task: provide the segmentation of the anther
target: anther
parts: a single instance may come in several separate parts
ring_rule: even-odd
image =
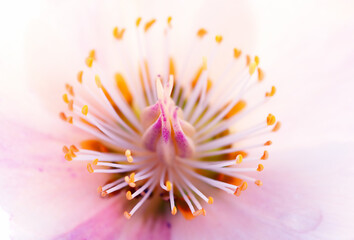
[[[82,114],[84,114],[86,116],[88,113],[88,106],[86,105],[85,104],[82,108]]]
[[[124,28],[119,31],[118,27],[115,27],[113,30],[113,35],[116,39],[121,40],[123,37],[125,30]]]
[[[151,20],[145,24],[144,31],[147,32],[156,21],[156,19],[153,19]]]
[[[234,195],[238,197],[239,195],[240,197],[241,192],[241,188],[239,187],[237,187],[234,193]]]
[[[79,83],[82,83],[83,71],[79,71],[77,75],[77,79]]]
[[[97,189],[97,191],[98,193],[102,193],[102,186],[99,186]]]
[[[131,163],[133,162],[133,158],[131,154],[131,152],[128,148],[125,152],[125,156],[126,156],[128,162]]]
[[[263,185],[262,181],[258,180],[256,180],[255,183],[257,186],[262,186]]]
[[[207,33],[207,31],[203,28],[202,28],[198,30],[197,35],[198,37],[203,38]]]
[[[67,93],[63,94],[62,99],[63,97],[63,101],[66,103],[69,103],[68,95],[66,94]]]
[[[257,65],[255,62],[252,62],[249,66],[249,74],[252,75],[253,75],[254,71],[255,72]]]
[[[251,59],[249,55],[246,55],[246,66],[249,66],[251,62]]]
[[[64,112],[60,112],[59,117],[60,115],[60,117],[63,121],[67,121],[67,118]]]
[[[70,151],[75,152],[79,152],[79,150],[75,145],[71,145],[70,147]]]
[[[267,125],[269,126],[274,124],[276,120],[274,115],[270,114],[267,116]]]
[[[96,159],[94,159],[92,164],[95,165],[97,165],[98,161],[97,157]]]
[[[258,73],[258,80],[259,82],[263,80],[264,78],[264,73],[262,69],[260,68],[257,69]]]
[[[236,157],[236,164],[238,164],[242,163],[243,159],[243,158],[242,154],[238,154]]]
[[[254,60],[257,66],[259,65],[260,60],[258,56],[255,56]]]
[[[94,171],[91,164],[89,162],[87,165],[87,169],[89,173],[93,173]]]
[[[271,91],[270,92],[266,92],[266,95],[264,96],[269,97],[275,96],[273,95],[276,93],[276,89],[275,86],[272,86]]]
[[[174,206],[171,212],[172,215],[176,215],[177,211],[177,210],[176,206]]]
[[[127,219],[130,219],[131,218],[131,214],[130,214],[126,211],[125,210],[124,215]]]
[[[268,151],[265,150],[261,158],[261,160],[267,160],[269,156],[269,155]]]
[[[102,191],[101,194],[102,198],[103,197],[107,196],[107,191]]]
[[[85,59],[87,60],[85,62],[88,67],[91,68],[93,63],[93,58],[89,57]]]
[[[246,190],[248,186],[247,182],[243,182],[240,187],[241,191],[245,191]]]
[[[270,146],[272,143],[272,141],[268,140],[270,141],[268,141],[265,143],[263,144],[266,146]]]
[[[224,38],[220,35],[216,35],[215,38],[215,39],[217,43],[221,43],[223,39]]]
[[[172,188],[172,183],[170,181],[166,181],[166,185],[167,191],[170,191]]]
[[[87,57],[94,59],[92,60],[96,60],[96,54],[94,49],[92,49],[91,51],[90,49],[89,56]]]
[[[132,199],[132,195],[131,191],[127,191],[126,194],[126,196],[127,200],[131,200]]]
[[[281,122],[278,121],[275,125],[273,129],[271,130],[274,132],[278,131],[279,130],[281,126]]]
[[[69,111],[73,111],[73,107],[74,101],[72,100],[71,99],[68,103],[68,107]]]
[[[262,170],[263,172],[264,166],[262,164],[258,164],[257,171],[261,172]]]
[[[237,58],[235,59],[239,58],[242,52],[242,51],[236,48],[234,48],[234,58]]]
[[[101,88],[102,86],[100,78],[98,75],[95,75],[95,82],[98,88]]]
[[[208,204],[213,204],[213,200],[214,201],[212,197],[210,195],[208,198]]]
[[[68,147],[64,145],[62,151],[63,149],[63,151],[65,154],[69,152],[69,148]]]
[[[68,161],[72,161],[72,156],[70,152],[69,152],[65,154],[65,159]]]
[[[167,19],[167,22],[169,26],[170,28],[171,26],[172,17],[170,15]]]

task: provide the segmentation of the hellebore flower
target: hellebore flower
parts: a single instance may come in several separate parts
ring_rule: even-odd
[[[265,59],[272,60],[271,64],[255,55],[246,54],[254,46],[252,18],[240,16],[238,25],[246,25],[244,49],[235,48],[234,43],[227,42],[229,31],[214,30],[207,25],[226,17],[217,12],[217,17],[208,22],[198,21],[195,27],[189,26],[184,17],[199,7],[199,3],[189,4],[186,11],[180,3],[181,15],[161,11],[167,6],[143,4],[143,12],[153,13],[154,8],[160,12],[151,16],[133,13],[134,4],[122,1],[118,7],[113,3],[83,7],[67,2],[53,10],[49,4],[45,9],[58,14],[59,24],[46,26],[47,22],[36,23],[43,28],[40,32],[45,38],[28,36],[28,51],[31,56],[29,75],[35,79],[21,81],[17,77],[15,85],[5,82],[6,88],[1,90],[1,172],[3,194],[0,201],[5,211],[9,213],[15,239],[217,239],[284,238],[288,239],[311,238],[353,238],[353,232],[350,228],[350,206],[344,186],[337,183],[349,182],[353,173],[346,160],[350,146],[344,134],[339,142],[335,134],[313,138],[301,135],[303,128],[310,132],[318,122],[318,116],[331,118],[311,96],[307,97],[301,80],[291,74],[291,61],[300,65],[296,55],[307,57],[296,49],[288,48],[287,55],[276,62],[273,51],[264,51]],[[219,7],[209,2],[200,14],[210,18],[207,12],[220,8],[232,16],[237,6],[247,12],[247,5],[227,3]],[[273,106],[285,121],[284,129],[274,134],[281,126],[269,111]],[[273,81],[281,86],[280,97],[270,104],[266,104],[276,92]],[[62,34],[58,41],[56,32],[71,33],[65,29],[75,28],[79,24],[80,34]],[[73,9],[72,18],[64,19],[59,7]],[[78,49],[65,47],[68,39],[79,39]],[[127,15],[114,20],[109,18],[123,10]],[[60,113],[61,122],[57,120],[55,112],[64,106],[66,110]],[[267,154],[275,134],[275,151]],[[65,105],[58,105],[50,100],[61,97]],[[305,114],[309,108],[317,110],[316,114]],[[339,162],[327,161],[334,158],[333,149]],[[296,108],[296,104],[303,104],[303,111]],[[48,46],[48,38],[57,44]],[[44,54],[40,60],[34,53]],[[318,141],[317,145],[310,145],[310,141]],[[63,80],[65,88],[58,89]],[[52,34],[52,26],[59,26]]]

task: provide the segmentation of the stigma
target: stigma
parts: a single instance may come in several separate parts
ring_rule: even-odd
[[[209,68],[213,66],[217,51],[222,43],[223,35],[216,35],[210,39],[213,46],[210,51],[209,57],[201,56],[200,66],[193,76],[185,76],[185,68],[177,72],[169,47],[169,35],[172,30],[172,18],[168,17],[164,27],[165,55],[165,69],[161,72],[156,72],[147,53],[152,54],[144,42],[149,41],[149,33],[158,20],[154,19],[145,21],[139,17],[136,21],[136,36],[140,53],[138,58],[139,68],[135,69],[127,67],[129,71],[139,73],[137,78],[131,75],[127,78],[118,71],[111,79],[105,75],[100,60],[96,58],[96,50],[91,50],[85,60],[84,69],[78,71],[76,86],[67,83],[63,99],[67,107],[66,113],[60,112],[60,118],[85,132],[91,134],[94,139],[83,141],[79,147],[72,145],[63,147],[65,160],[85,162],[88,173],[108,175],[109,182],[97,188],[102,197],[113,196],[117,193],[123,193],[130,206],[123,214],[128,220],[148,202],[161,201],[171,214],[175,215],[180,211],[187,219],[206,215],[205,204],[213,204],[217,190],[239,197],[248,187],[249,182],[262,187],[262,181],[256,176],[264,170],[263,162],[269,158],[268,148],[273,144],[270,140],[259,141],[259,136],[265,137],[279,130],[280,123],[271,112],[243,130],[233,130],[240,120],[247,117],[249,113],[261,107],[275,95],[277,89],[273,86],[254,104],[248,107],[246,93],[254,86],[263,81],[264,73],[260,66],[260,57],[243,56],[242,51],[236,48],[230,49],[234,56],[220,77],[214,81],[210,79]],[[123,61],[125,61],[123,40],[128,29],[116,26],[113,30],[113,36],[120,48]],[[202,28],[196,31],[193,41],[197,44],[207,38],[208,31]],[[237,67],[241,70],[235,76],[227,77],[232,69]],[[188,60],[178,59],[185,66],[189,65]]]

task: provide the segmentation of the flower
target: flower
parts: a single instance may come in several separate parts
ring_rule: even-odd
[[[5,66],[15,66],[20,71],[8,71],[16,68],[2,67],[2,71],[8,80],[1,90],[1,180],[2,195],[0,199],[3,209],[10,214],[12,225],[18,238],[85,238],[153,238],[158,236],[162,238],[216,238],[222,236],[244,238],[343,238],[352,236],[350,225],[350,186],[352,171],[350,163],[351,117],[350,111],[343,111],[350,108],[350,81],[345,81],[346,77],[351,75],[350,61],[343,59],[351,59],[351,38],[347,30],[351,23],[348,11],[338,5],[324,4],[315,12],[311,11],[311,3],[288,6],[282,2],[276,3],[283,11],[275,11],[269,3],[257,3],[255,16],[261,23],[259,53],[262,57],[262,64],[267,70],[267,79],[275,80],[279,90],[278,100],[271,103],[286,123],[274,140],[272,160],[267,162],[266,171],[262,172],[263,187],[249,190],[236,200],[222,193],[212,205],[204,205],[208,215],[187,222],[178,214],[168,221],[154,220],[154,226],[151,220],[136,215],[128,221],[120,217],[125,208],[112,199],[99,199],[94,193],[97,183],[104,182],[104,176],[90,175],[82,171],[82,164],[66,163],[61,160],[59,148],[63,143],[76,142],[83,138],[83,134],[57,121],[54,113],[57,108],[50,95],[55,99],[60,92],[48,86],[40,91],[38,85],[33,79],[41,79],[42,84],[48,82],[55,88],[61,84],[60,79],[66,80],[75,75],[80,66],[67,63],[79,58],[75,52],[77,48],[69,47],[67,38],[73,38],[75,34],[63,34],[64,30],[76,26],[77,18],[73,22],[66,10],[65,19],[58,6],[55,11],[49,7],[43,7],[46,21],[35,20],[40,27],[31,31],[25,42],[21,42],[30,56],[25,66],[31,66],[26,74],[21,66],[23,59],[15,56],[21,49],[16,50]],[[55,25],[50,20],[58,16],[61,24]],[[327,58],[321,58],[324,48],[328,54]],[[330,98],[334,92],[340,93],[337,98]],[[335,46],[335,50],[328,50],[328,46]],[[337,59],[338,66],[329,59]],[[223,12],[233,9],[228,5]],[[46,47],[48,42],[57,47]],[[336,115],[331,114],[331,109],[336,109]],[[342,13],[340,19],[336,15],[337,11]],[[77,12],[84,11],[81,5]],[[71,26],[65,26],[66,21],[70,22]],[[301,18],[306,24],[298,23]],[[44,91],[47,98],[41,97]],[[174,14],[176,22],[179,15]],[[90,23],[91,30],[96,28]],[[57,77],[57,81],[48,81]],[[5,39],[12,35],[5,34]],[[225,44],[228,38],[225,33]],[[205,226],[211,226],[206,231]]]

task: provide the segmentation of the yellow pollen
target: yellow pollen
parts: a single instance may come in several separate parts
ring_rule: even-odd
[[[262,69],[260,68],[257,69],[258,73],[258,81],[261,82],[264,78],[264,73]]]
[[[93,61],[94,59],[90,57],[86,58],[86,64],[90,69],[92,67]]]
[[[253,75],[256,69],[257,65],[255,62],[252,62],[249,66],[249,74],[252,75]]]
[[[172,215],[176,215],[177,211],[177,210],[176,206],[174,206],[171,212]]]
[[[265,167],[261,164],[259,164],[257,170],[257,171],[261,172],[264,168]]]
[[[264,96],[269,97],[275,96],[273,95],[276,93],[276,89],[275,86],[272,86],[271,91],[266,93],[267,94]]]
[[[272,144],[272,141],[268,140],[270,141],[268,141],[263,145],[268,146]]]
[[[94,159],[93,161],[93,165],[97,165],[98,161],[98,159]]]
[[[62,95],[64,96],[62,97],[65,103],[69,103],[68,95],[66,93]]]
[[[239,58],[242,53],[242,51],[236,48],[234,48],[234,57],[235,59]]]
[[[172,183],[170,181],[166,181],[166,185],[167,191],[170,191],[172,188]]]
[[[255,183],[257,186],[262,186],[263,185],[262,181],[258,180],[256,180]]]
[[[87,165],[87,169],[89,173],[93,173],[94,171],[91,164],[89,162]]]
[[[274,132],[278,131],[279,130],[281,126],[281,122],[278,121],[272,130]]]
[[[207,31],[203,28],[202,28],[198,30],[197,35],[198,37],[203,38],[207,33]]]
[[[239,187],[237,187],[234,193],[234,195],[238,197],[239,195],[240,197],[241,192],[241,188]]]
[[[214,201],[212,197],[210,195],[208,198],[208,204],[213,204]]]
[[[138,17],[136,21],[136,27],[139,27],[140,24],[142,19],[141,17]]]
[[[101,88],[102,86],[100,78],[98,75],[95,75],[95,82],[98,88]]]
[[[79,71],[77,75],[77,79],[79,83],[82,83],[83,71]]]
[[[242,154],[238,154],[236,158],[236,164],[238,164],[242,163],[243,159],[243,158]]]
[[[126,195],[127,200],[131,200],[132,198],[132,196],[131,191],[128,191],[127,190]]]
[[[220,35],[216,35],[215,38],[215,39],[217,43],[221,43],[223,39],[224,38]]]
[[[125,28],[124,28],[119,31],[118,27],[115,27],[113,30],[113,35],[116,39],[120,40],[122,39],[125,32]]]
[[[125,210],[124,215],[128,220],[131,218],[131,214],[130,214],[126,211]]]
[[[258,67],[260,60],[258,56],[257,56],[255,56],[254,60]]]
[[[88,113],[88,106],[86,105],[85,104],[82,108],[82,114],[84,114],[86,116]]]
[[[156,21],[156,19],[153,19],[151,20],[145,24],[144,31],[147,32]]]
[[[261,160],[267,160],[269,156],[269,155],[268,151],[265,150],[261,158]]]
[[[130,182],[134,182],[135,180],[135,173],[131,173],[130,176]]]
[[[172,17],[170,15],[167,19],[167,22],[169,26],[170,28],[171,26]]]
[[[245,191],[246,190],[248,186],[247,182],[243,182],[241,186],[240,187],[241,191]]]
[[[269,126],[274,124],[276,120],[274,115],[270,114],[267,116],[267,125]]]

